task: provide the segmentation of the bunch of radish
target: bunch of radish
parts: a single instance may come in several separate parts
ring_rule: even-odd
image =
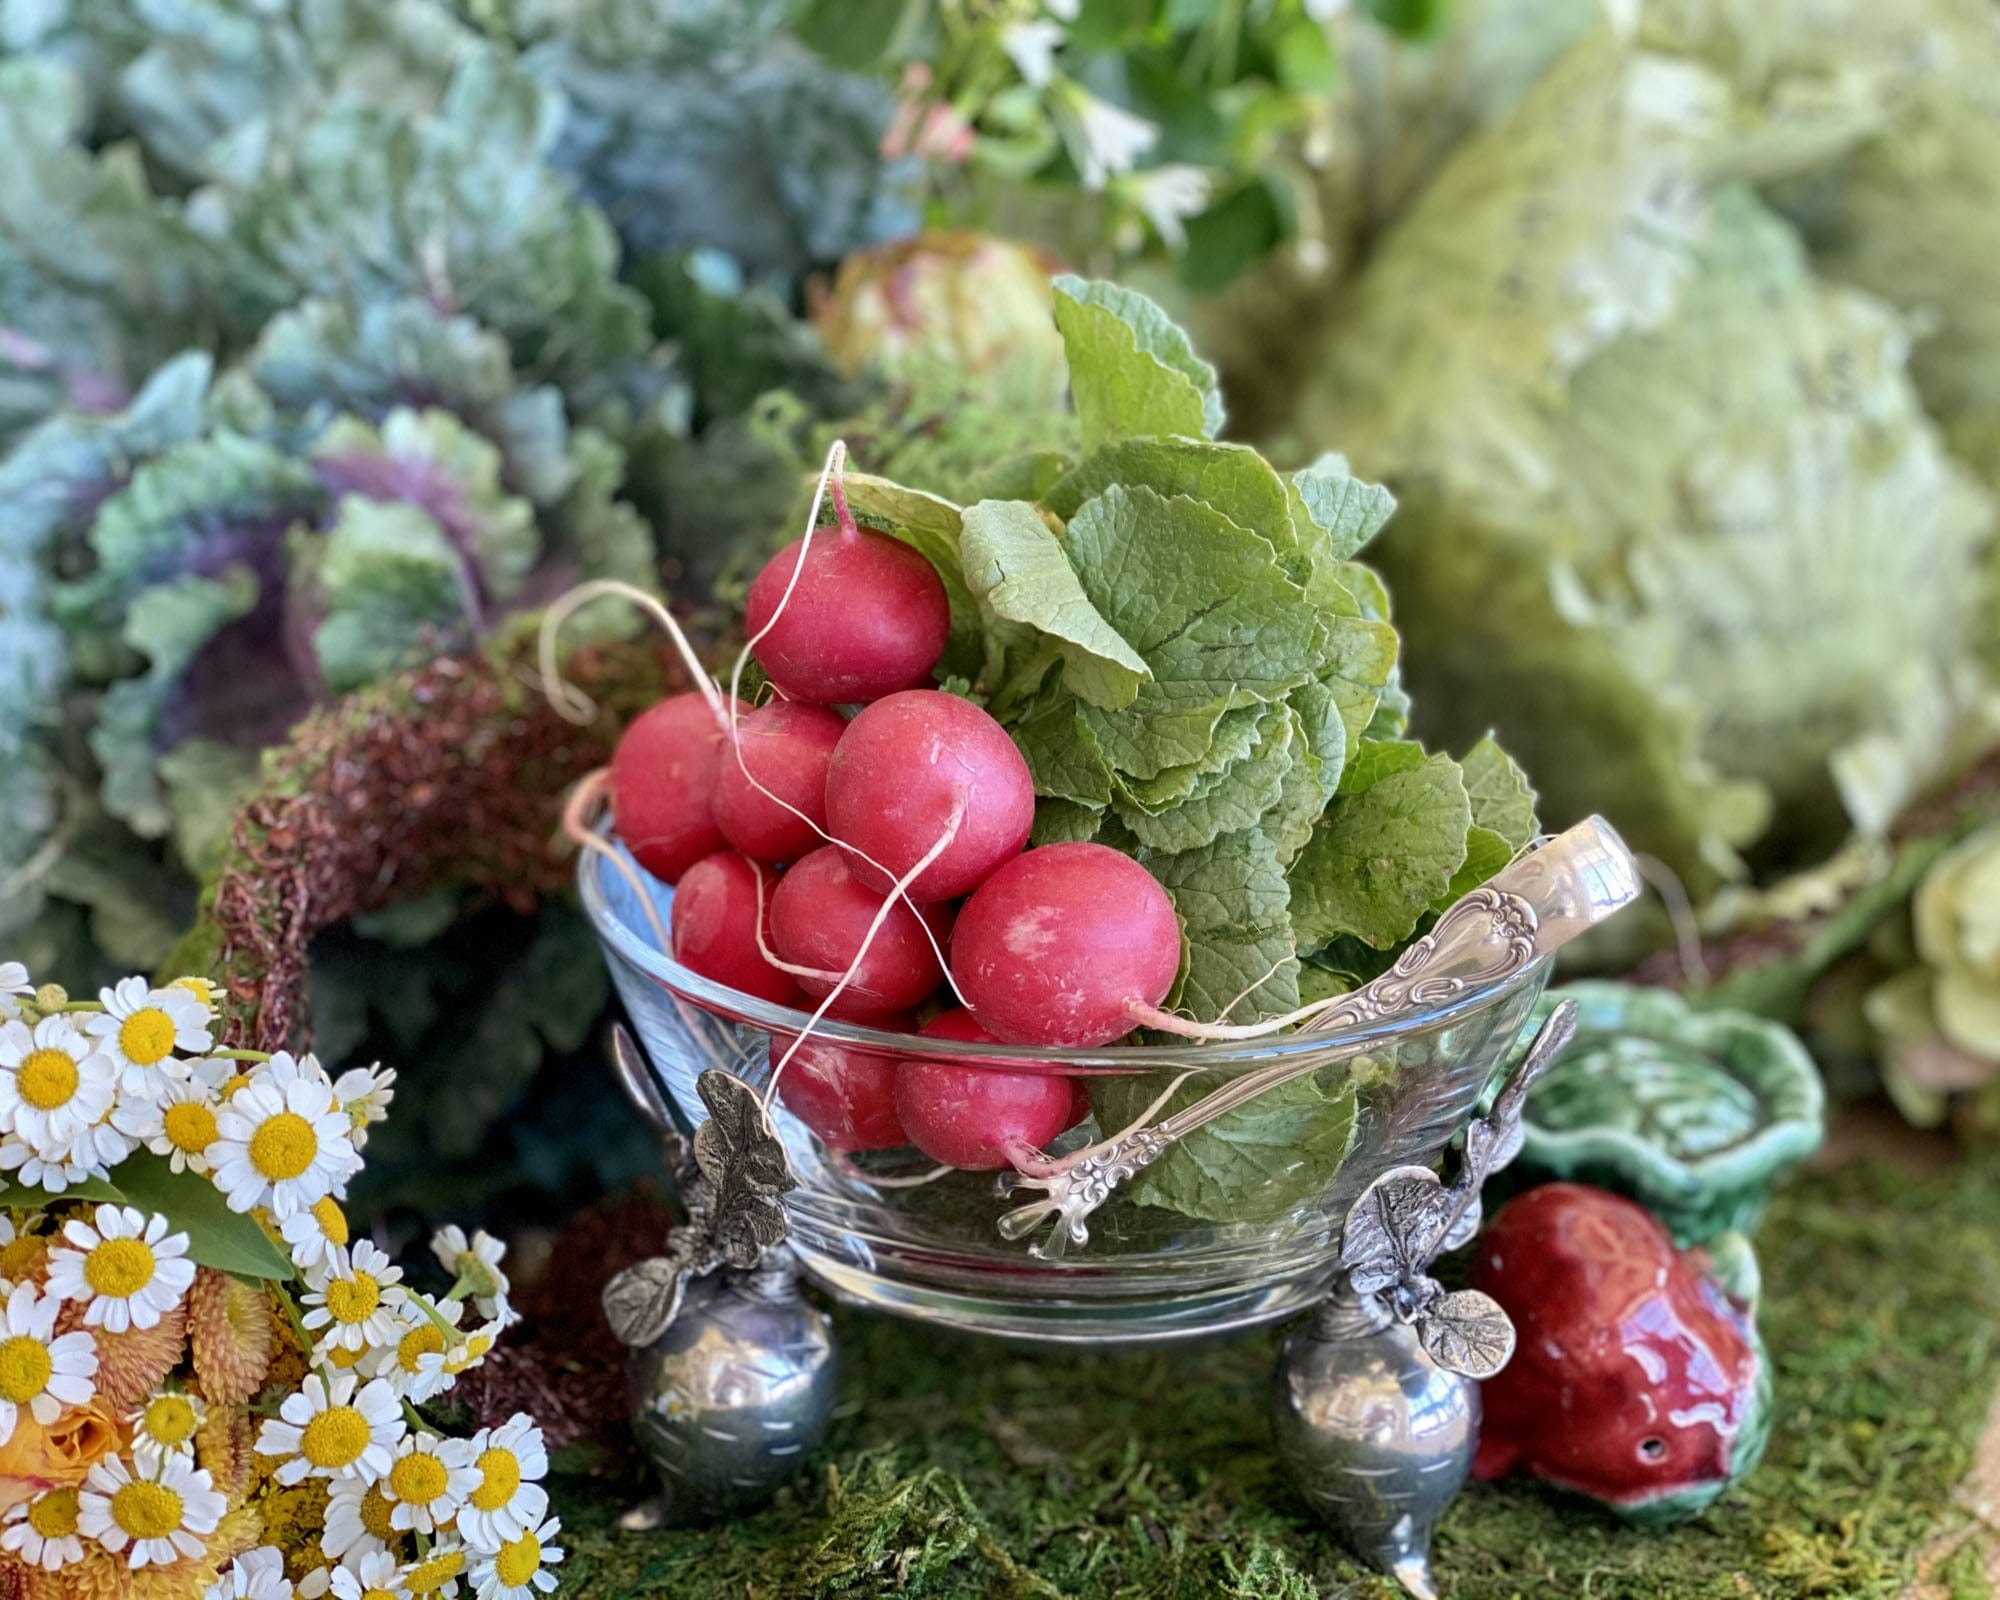
[[[669,931],[674,958],[696,973],[745,994],[826,1016],[936,1039],[1068,1048],[1092,1048],[1117,1040],[1164,1001],[1179,972],[1182,938],[1171,899],[1141,863],[1105,845],[1069,842],[1028,849],[1036,799],[1028,766],[1003,727],[973,702],[930,686],[949,637],[950,605],[938,571],[913,547],[855,524],[834,470],[829,483],[836,520],[774,555],[750,587],[746,630],[774,698],[752,708],[708,683],[653,707],[629,725],[609,768],[608,789],[617,836],[643,869],[675,887]],[[816,1035],[811,1025],[771,1042],[780,1099],[830,1147],[851,1152],[913,1145],[944,1166],[986,1170],[1029,1158],[1089,1111],[1075,1078],[929,1058],[895,1060]]]

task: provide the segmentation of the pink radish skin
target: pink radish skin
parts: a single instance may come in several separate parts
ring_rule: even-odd
[[[850,1152],[898,1148],[909,1143],[896,1110],[895,1095],[898,1065],[894,1058],[810,1036],[792,1052],[779,1081],[778,1097],[831,1150]],[[773,1033],[769,1052],[774,1065],[791,1047],[794,1035]],[[876,1020],[870,1025],[896,1032],[912,1031],[909,1017],[895,1016]]]
[[[793,861],[824,843],[819,830],[827,827],[826,783],[831,756],[848,725],[839,715],[823,707],[779,700],[738,718],[736,752],[724,751],[712,793],[715,821],[730,844],[753,859],[769,863]]]
[[[673,885],[693,863],[727,846],[713,813],[712,792],[723,752],[721,723],[701,693],[689,692],[665,699],[633,720],[620,739],[613,754],[609,785],[614,826],[619,838],[646,872]]]
[[[884,890],[914,866],[954,824],[952,842],[910,883],[909,896],[920,903],[963,896],[1025,848],[1034,819],[1034,786],[1027,764],[1001,725],[973,703],[938,690],[913,690],[888,696],[863,709],[847,727],[833,753],[825,788],[829,828],[835,838],[888,869],[887,873],[854,856],[849,865],[863,882]]]
[[[684,872],[674,894],[669,925],[673,958],[694,972],[746,994],[778,1004],[796,1007],[804,997],[795,979],[769,963],[759,948],[757,929],[761,893],[766,920],[776,886],[776,874],[735,852],[721,851],[703,858]]]
[[[762,568],[749,590],[746,623],[755,659],[785,698],[822,705],[865,702],[928,682],[947,644],[950,626],[949,598],[935,569],[918,551],[888,536],[850,526],[844,531],[828,529],[785,547]]]
[[[861,949],[869,926],[887,897],[854,879],[840,851],[828,845],[802,858],[781,879],[771,899],[766,931],[773,950],[785,962],[839,975],[855,965],[855,973],[826,1013],[837,1018],[864,1020],[911,1009],[940,985],[944,973],[923,927],[927,922],[942,947],[952,924],[948,907],[922,906],[921,915],[906,902],[895,903],[864,954]],[[833,978],[798,976],[796,981],[811,999],[821,1001],[836,987]]]
[[[1004,1042],[1089,1049],[1118,1039],[1135,1025],[1127,1006],[1134,1002],[1157,1007],[1171,989],[1180,967],[1181,937],[1172,901],[1146,868],[1115,849],[1094,843],[1062,843],[1031,850],[1000,867],[966,902],[955,926],[950,961],[958,990],[982,1025]]]
[[[904,1061],[894,1085],[896,1108],[908,1140],[933,1160],[963,1170],[990,1170],[1010,1165],[1012,1156],[1038,1151],[1069,1126],[1074,1098],[1070,1079],[1058,1075],[1011,1071],[942,1060]],[[997,1043],[967,1010],[944,1012],[919,1031],[922,1037]]]

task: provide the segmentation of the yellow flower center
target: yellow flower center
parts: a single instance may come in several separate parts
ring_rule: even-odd
[[[368,1353],[366,1348],[355,1350],[342,1347],[336,1347],[326,1352],[326,1359],[330,1365],[342,1370],[350,1370],[358,1365]]]
[[[435,1456],[421,1452],[412,1452],[398,1460],[392,1468],[389,1477],[390,1490],[398,1500],[411,1504],[424,1505],[434,1501],[444,1494],[448,1486],[448,1474],[446,1468]]]
[[[15,1284],[28,1277],[39,1267],[46,1243],[39,1235],[23,1234],[0,1248],[0,1276]]]
[[[118,1035],[120,1048],[128,1061],[140,1066],[154,1066],[170,1054],[175,1042],[176,1028],[172,1018],[162,1008],[148,1007],[135,1012],[121,1024]]]
[[[402,1337],[397,1348],[397,1360],[402,1371],[412,1374],[418,1373],[420,1357],[427,1353],[442,1353],[446,1347],[443,1333],[433,1325],[427,1323],[413,1328]]]
[[[504,1544],[495,1559],[494,1572],[504,1587],[517,1588],[528,1584],[541,1566],[542,1549],[537,1535],[531,1530]]]
[[[476,1463],[482,1475],[482,1481],[469,1497],[472,1507],[481,1512],[491,1513],[505,1507],[513,1498],[520,1486],[522,1476],[518,1459],[514,1452],[502,1447],[490,1447],[481,1454]]]
[[[350,1406],[333,1406],[315,1416],[302,1431],[300,1451],[313,1466],[328,1470],[342,1470],[361,1457],[372,1441],[368,1423],[358,1410]]]
[[[54,1048],[40,1048],[28,1054],[17,1071],[18,1092],[27,1104],[43,1111],[56,1109],[66,1104],[76,1093],[80,1081],[77,1062],[68,1052]]]
[[[78,1523],[78,1491],[73,1487],[51,1490],[32,1503],[28,1513],[28,1521],[35,1532],[45,1539],[62,1537],[76,1533]]]
[[[215,987],[207,978],[188,976],[176,980],[169,986],[188,992],[206,1007],[213,1008],[215,1001]]]
[[[220,1092],[224,1099],[231,1097],[239,1090],[247,1086],[251,1082],[251,1077],[247,1072],[239,1071],[226,1080]]]
[[[328,1240],[336,1246],[346,1246],[350,1239],[350,1230],[342,1209],[336,1200],[329,1195],[314,1203],[310,1211]]]
[[[471,1366],[483,1358],[491,1350],[493,1340],[484,1334],[471,1337],[465,1345],[442,1363],[445,1373],[455,1376],[461,1374]]]
[[[216,1118],[211,1108],[201,1102],[181,1102],[169,1106],[163,1115],[163,1127],[167,1137],[176,1148],[189,1154],[200,1154],[218,1137]]]
[[[325,1303],[330,1314],[339,1323],[351,1325],[363,1323],[373,1316],[380,1304],[381,1294],[378,1280],[367,1272],[357,1270],[351,1278],[330,1280],[325,1291]]]
[[[392,1543],[398,1535],[392,1524],[392,1508],[378,1485],[370,1485],[363,1495],[359,1509],[359,1517],[365,1531],[372,1537],[385,1544]]]
[[[378,1588],[363,1589],[361,1600],[399,1600],[398,1596],[392,1591]]]
[[[43,1392],[52,1374],[52,1359],[46,1346],[32,1337],[19,1334],[0,1344],[0,1399],[18,1405],[31,1401]]]
[[[179,1446],[192,1436],[198,1425],[198,1418],[193,1405],[184,1397],[177,1395],[163,1395],[151,1401],[144,1412],[144,1429],[152,1439],[169,1446]]]
[[[252,1166],[260,1176],[275,1182],[296,1179],[310,1168],[318,1153],[318,1142],[311,1124],[304,1118],[292,1112],[281,1112],[265,1120],[252,1136],[248,1152]]]
[[[462,1574],[465,1563],[463,1552],[449,1549],[434,1556],[411,1570],[404,1581],[413,1594],[433,1593]]]
[[[114,1493],[111,1503],[111,1514],[117,1526],[134,1539],[163,1539],[181,1526],[185,1503],[179,1493],[163,1484],[141,1480],[125,1484]]]
[[[155,1253],[143,1240],[131,1238],[110,1238],[95,1246],[86,1257],[83,1272],[86,1283],[99,1296],[122,1299],[137,1293],[152,1280],[156,1267]]]

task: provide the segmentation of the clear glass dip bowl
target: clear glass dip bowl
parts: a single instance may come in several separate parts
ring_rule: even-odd
[[[1323,1088],[1349,1076],[1357,1085],[1357,1128],[1347,1156],[1308,1199],[1273,1209],[1251,1191],[1241,1196],[1252,1221],[1204,1221],[1138,1202],[1119,1188],[1089,1218],[1089,1243],[1048,1259],[1031,1248],[1048,1230],[1011,1242],[997,1228],[999,1218],[1037,1195],[1002,1193],[995,1173],[955,1172],[929,1183],[898,1185],[935,1167],[915,1149],[848,1156],[829,1150],[775,1099],[770,1108],[800,1187],[785,1197],[792,1247],[809,1277],[849,1303],[987,1334],[1068,1343],[1157,1341],[1225,1332],[1282,1319],[1309,1306],[1326,1291],[1344,1211],[1373,1178],[1394,1165],[1431,1162],[1464,1127],[1481,1093],[1516,1045],[1549,973],[1546,957],[1499,981],[1390,1023],[1242,1043],[1112,1047],[1073,1052],[925,1039],[830,1020],[817,1024],[815,1035],[900,1061],[922,1057],[1073,1076],[1192,1070],[1189,1083],[1204,1093],[1237,1075],[1283,1061],[1318,1065]],[[585,851],[579,873],[582,900],[648,1061],[685,1131],[708,1114],[695,1088],[699,1073],[720,1066],[761,1091],[770,1081],[770,1032],[796,1035],[808,1016],[725,988],[684,968],[662,950],[632,886],[600,854]],[[674,891],[635,868],[665,925]],[[1057,1142],[1058,1154],[1103,1136],[1092,1121]]]

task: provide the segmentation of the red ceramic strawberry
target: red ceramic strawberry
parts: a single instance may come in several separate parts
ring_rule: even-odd
[[[1631,1200],[1580,1184],[1552,1183],[1528,1191],[1504,1207],[1481,1240],[1471,1281],[1508,1311],[1519,1335],[1513,1362],[1483,1385],[1484,1420],[1474,1472],[1483,1479],[1521,1472],[1588,1496],[1633,1520],[1664,1521],[1698,1512],[1754,1467],[1767,1439],[1771,1401],[1768,1363],[1751,1315],[1755,1270],[1740,1236],[1724,1235],[1706,1251],[1677,1251],[1661,1222]]]

